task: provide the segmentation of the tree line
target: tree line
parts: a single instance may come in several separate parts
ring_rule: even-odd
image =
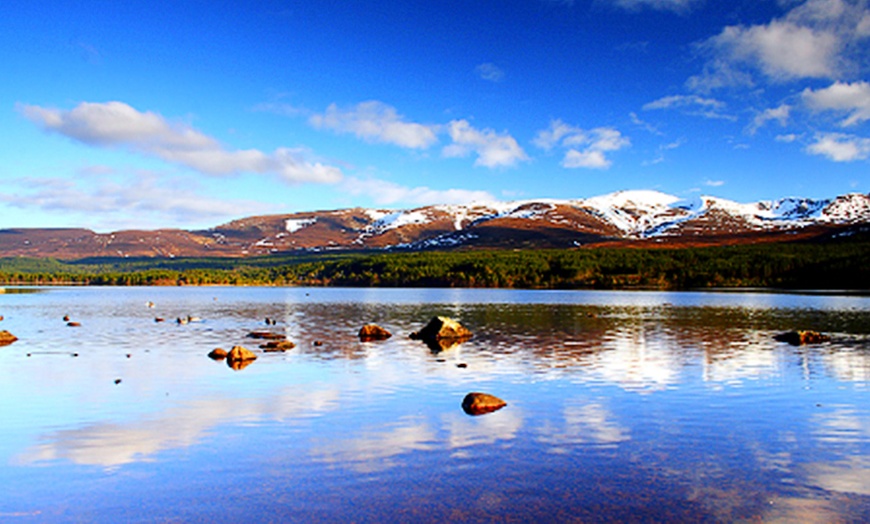
[[[492,250],[350,253],[284,255],[246,259],[163,259],[62,261],[47,259],[0,259],[0,284],[52,285],[57,284],[137,286],[168,285],[299,285],[397,287],[463,287],[573,289],[687,289],[721,287],[751,287],[870,290],[870,240],[853,240],[832,243],[787,243],[689,248],[599,248],[531,250]]]

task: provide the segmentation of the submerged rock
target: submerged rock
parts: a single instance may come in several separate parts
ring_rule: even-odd
[[[448,317],[437,316],[432,318],[424,328],[417,332],[411,334],[410,338],[419,340],[430,341],[435,341],[444,339],[457,340],[465,340],[472,337],[472,332],[466,328],[457,321]]]
[[[259,346],[266,352],[282,352],[287,351],[293,349],[296,345],[292,341],[286,340],[273,340]]]
[[[496,411],[506,406],[506,402],[499,398],[489,394],[477,392],[473,392],[467,394],[463,400],[462,407],[466,414],[473,415],[480,415]]]
[[[216,348],[208,353],[208,357],[214,360],[222,360],[226,358],[228,354],[227,351],[221,348]]]
[[[6,330],[2,330],[4,331],[0,331],[0,346],[8,345],[18,340],[18,338]]]
[[[830,341],[830,336],[814,331],[790,331],[773,336],[775,340],[796,346],[808,344],[817,344]]]
[[[282,340],[286,339],[286,335],[282,334],[265,331],[253,331],[247,334],[247,338],[270,340]]]
[[[375,324],[367,324],[360,329],[358,335],[361,341],[365,341],[384,340],[389,338],[393,335],[389,331]]]

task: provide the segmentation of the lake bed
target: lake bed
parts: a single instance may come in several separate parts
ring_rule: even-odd
[[[20,339],[0,349],[0,478],[0,519],[16,522],[73,521],[359,521],[656,521],[731,522],[744,520],[870,522],[870,298],[858,296],[740,293],[206,287],[202,288],[42,288],[38,292],[0,294],[0,326]],[[454,317],[474,332],[474,338],[440,352],[407,337],[436,315]],[[502,410],[473,418],[462,411],[462,398],[471,390],[494,394],[508,402]],[[237,345],[254,350],[259,358],[240,371],[206,357],[209,350]],[[247,334],[260,329],[284,333],[297,347],[284,353],[261,353]],[[777,333],[810,328],[832,336],[824,345],[792,346],[772,339]],[[377,323],[395,334],[385,341],[360,342],[356,334],[367,323]],[[201,320],[183,324],[174,321],[189,315]]]

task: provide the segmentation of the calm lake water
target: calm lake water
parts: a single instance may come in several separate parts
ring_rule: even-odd
[[[20,338],[0,351],[0,521],[11,522],[293,522],[673,521],[870,522],[870,297],[748,293],[697,293],[224,287],[220,288],[50,288],[31,293],[0,293],[0,328]],[[439,353],[407,337],[435,315],[453,316],[476,333],[471,340]],[[475,390],[497,395],[509,404],[495,413],[470,417],[460,408],[464,395]],[[262,353],[248,333],[257,329],[285,333],[298,347],[285,353]],[[214,347],[254,349],[260,358],[239,371],[206,356]],[[794,329],[811,329],[831,334],[830,343],[795,347],[773,340],[774,334]],[[360,342],[356,335],[361,325],[375,321],[395,334],[384,342]],[[179,326],[174,319],[190,315],[202,320]],[[67,327],[65,314],[81,326]]]

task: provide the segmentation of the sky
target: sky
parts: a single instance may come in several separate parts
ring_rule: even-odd
[[[123,229],[206,228],[247,216],[360,207],[401,210],[425,205],[537,199],[582,199],[622,190],[653,189],[687,199],[707,194],[744,203],[788,197],[826,198],[870,190],[870,0],[386,0],[110,1],[2,0],[0,16],[0,227],[85,227],[104,232]]]

